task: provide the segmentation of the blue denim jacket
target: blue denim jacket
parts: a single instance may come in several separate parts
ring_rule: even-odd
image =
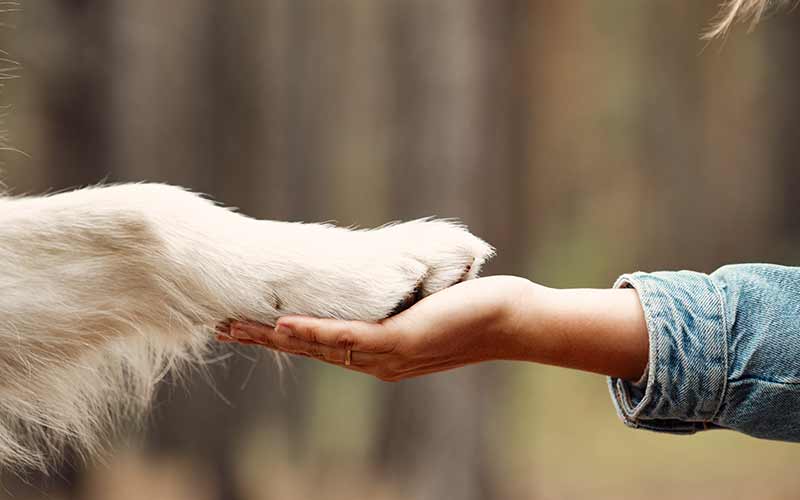
[[[641,380],[635,383],[613,378],[609,379],[609,387],[619,416],[631,427],[674,433],[688,433],[715,428],[733,429],[760,438],[800,442],[800,268],[761,264],[725,266],[710,275],[687,271],[673,272],[637,273],[622,276],[614,287],[632,287],[637,290],[644,308],[650,340],[649,365]]]

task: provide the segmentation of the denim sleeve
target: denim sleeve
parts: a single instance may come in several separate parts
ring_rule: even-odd
[[[686,271],[629,274],[621,277],[614,287],[631,287],[637,290],[644,309],[650,341],[649,365],[641,380],[634,383],[610,377],[609,387],[619,416],[628,426],[664,432],[688,434],[707,429],[722,428],[735,430],[760,438],[800,442],[800,268],[763,264],[724,266],[710,275]]]

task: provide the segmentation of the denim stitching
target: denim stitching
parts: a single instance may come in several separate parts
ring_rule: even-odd
[[[730,365],[729,356],[729,337],[730,333],[728,327],[728,320],[726,312],[726,304],[724,295],[712,278],[708,277],[712,287],[719,302],[723,334],[723,355],[724,365],[722,390],[715,410],[711,418],[711,422],[717,420],[724,400],[727,394],[729,370]]]

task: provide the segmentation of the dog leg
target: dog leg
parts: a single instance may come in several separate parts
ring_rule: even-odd
[[[100,435],[122,415],[140,413],[150,402],[155,385],[170,368],[201,360],[217,324],[228,318],[245,318],[272,324],[282,315],[297,314],[346,319],[378,321],[414,300],[476,275],[493,249],[457,225],[441,221],[418,221],[367,231],[353,231],[324,225],[261,221],[243,216],[179,188],[154,184],[133,184],[80,190],[48,197],[0,199],[0,463],[41,466],[67,443],[91,453],[101,448]]]

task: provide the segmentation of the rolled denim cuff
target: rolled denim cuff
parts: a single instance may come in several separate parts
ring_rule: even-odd
[[[631,427],[671,433],[686,434],[717,427],[714,423],[726,390],[728,367],[727,330],[723,297],[720,291],[707,275],[688,271],[675,272],[637,273],[621,276],[615,284],[615,288],[633,288],[637,290],[644,310],[649,337],[649,362],[647,371],[639,382],[632,382],[609,377],[608,384],[618,414],[625,424]]]

